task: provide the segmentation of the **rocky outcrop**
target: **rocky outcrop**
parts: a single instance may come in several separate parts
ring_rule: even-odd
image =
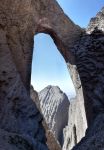
[[[46,134],[47,142],[46,142],[49,150],[62,150],[62,149],[58,141],[55,137],[53,133],[49,128],[44,119],[43,121],[43,125],[46,132]]]
[[[86,108],[86,112],[90,121],[89,123],[89,127],[84,138],[81,141],[73,150],[102,150],[104,147],[104,131],[103,133],[104,125],[104,98],[103,100],[104,94],[104,68],[104,29],[103,25],[104,17],[104,8],[103,8],[100,13],[98,13],[96,17],[90,23],[88,28],[89,30],[91,29],[90,33],[87,29],[87,31],[86,34],[82,36],[79,46],[79,50],[76,50],[77,59],[77,63],[78,71],[79,71],[83,87],[85,104]],[[92,28],[93,29],[95,30],[92,31]],[[93,24],[93,28],[92,26]]]
[[[0,133],[0,149],[3,150],[9,149],[13,150],[22,149],[27,149],[26,144],[29,146],[28,149],[39,150],[47,150],[46,142],[45,137],[44,130],[42,126],[42,117],[37,109],[35,105],[30,98],[29,91],[30,83],[32,55],[33,49],[33,43],[34,35],[41,32],[47,33],[51,35],[55,42],[57,46],[63,54],[67,56],[66,59],[70,57],[70,61],[74,63],[74,57],[71,51],[66,54],[65,51],[73,46],[73,43],[75,43],[81,33],[81,29],[72,22],[64,13],[55,0],[49,1],[51,0],[1,0],[0,3],[0,130],[4,131]],[[12,143],[10,139],[11,135],[12,136]],[[14,136],[14,134],[17,135],[19,136]]]
[[[46,140],[46,142],[49,149],[50,150],[61,150],[61,147],[59,143],[52,132],[49,128],[47,124],[46,123],[45,119],[43,119],[42,123],[44,127],[46,135],[47,142]],[[32,100],[33,100],[40,111],[41,113],[40,105],[40,101],[38,95],[38,94],[31,85],[30,93]]]
[[[50,0],[20,0],[13,0],[1,0],[0,3],[0,35],[3,30],[5,33],[6,43],[11,54],[13,58],[13,60],[19,73],[21,77],[21,79],[27,89],[29,90],[30,83],[31,69],[32,58],[33,46],[33,41],[35,34],[37,34],[41,32],[50,34],[51,36],[54,40],[58,48],[65,57],[66,59],[70,58],[70,62],[74,62],[74,57],[71,51],[72,50],[68,51],[68,49],[72,49],[71,48],[78,38],[82,31],[80,27],[76,26],[64,13],[63,11],[55,0],[50,1]],[[3,40],[2,43],[4,43]],[[10,5],[7,4],[12,4]]]
[[[41,122],[41,116],[39,112],[34,104],[30,98],[29,93],[31,70],[32,57],[33,47],[33,36],[41,32],[49,34],[53,39],[56,45],[60,51],[66,61],[71,73],[72,78],[76,89],[77,95],[77,99],[83,99],[84,95],[84,101],[86,110],[86,114],[88,122],[88,129],[85,138],[73,149],[80,150],[87,150],[85,149],[94,150],[102,150],[104,146],[103,133],[104,125],[104,70],[104,28],[103,24],[104,20],[104,8],[90,23],[87,31],[83,31],[80,27],[76,26],[64,13],[58,4],[55,0],[0,0],[0,130],[4,130],[0,134],[1,139],[2,143],[0,143],[0,149],[7,149],[7,145],[11,145],[12,150],[19,149],[18,145],[25,145],[23,141],[27,141],[30,146],[32,143],[32,149],[42,150],[47,149],[45,141],[44,131]],[[18,134],[20,138],[21,136],[25,139],[21,142],[21,138],[10,144],[6,138],[8,133],[12,135],[13,134]],[[4,143],[7,143],[5,146]]]
[[[88,34],[92,33],[95,29],[96,31],[96,27],[99,31],[100,30],[104,32],[104,8],[102,8],[102,10],[95,16],[97,17],[94,17],[91,19],[89,24],[86,30]]]
[[[87,127],[87,123],[85,111],[84,104],[84,102],[79,99],[80,100],[72,99],[70,102],[69,113],[68,124],[64,130],[64,141],[63,150],[71,150],[85,135],[85,134]]]
[[[66,127],[61,129],[61,135],[62,137],[64,132],[64,135],[62,149],[65,150],[71,150],[85,135],[85,134],[87,127],[87,123],[84,105],[84,100],[83,102],[80,98],[79,100],[73,99],[70,102],[70,106],[69,104],[69,100],[59,88],[54,86],[49,86],[42,90],[39,95],[40,99],[41,100],[39,100],[37,92],[34,91],[32,87],[31,88],[31,96],[34,101],[42,113],[44,118],[44,119],[43,123],[46,130],[46,136],[48,140],[47,143],[48,146],[51,150],[57,148],[56,144],[55,146],[55,141],[57,141],[57,137],[56,132],[60,132],[59,127],[57,124],[58,121],[61,125],[63,122],[63,118],[68,119],[64,122],[66,122],[66,126],[64,125]],[[66,109],[66,108],[68,108],[67,110],[70,111],[66,113]],[[61,120],[59,120],[60,118],[61,115]],[[61,102],[61,106],[60,108],[60,104]],[[65,112],[63,111],[61,110],[65,110]],[[54,137],[53,135],[52,133],[54,133]],[[51,146],[50,148],[50,144],[51,142]],[[63,115],[64,113],[64,117]],[[47,122],[47,124],[45,123]],[[46,122],[45,121],[46,119]]]
[[[65,93],[62,92],[59,87],[55,86],[49,86],[47,87],[40,92],[39,92],[40,108],[43,115],[49,128],[52,132],[57,140],[58,140],[62,147],[63,143],[63,130],[66,125],[67,125],[68,121],[68,115],[69,103],[70,105],[68,98],[65,94]]]
[[[9,149],[17,150],[20,146],[22,149],[26,149],[26,145],[28,145],[28,148],[35,149],[39,149],[43,148],[44,150],[48,148],[46,147],[45,142],[45,136],[44,131],[42,127],[41,120],[42,122],[42,117],[35,105],[30,98],[22,81],[19,73],[18,72],[9,48],[7,42],[6,36],[6,32],[2,29],[0,31],[0,131],[2,130],[2,132],[0,132],[0,148],[1,150],[4,146],[4,150]],[[5,148],[7,144],[10,148]],[[8,143],[5,145],[3,144]],[[12,143],[11,141],[12,138]]]

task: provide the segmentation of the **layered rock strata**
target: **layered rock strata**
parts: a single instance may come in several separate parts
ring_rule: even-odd
[[[46,133],[46,137],[47,141],[46,142],[49,149],[50,150],[61,150],[62,149],[58,141],[55,137],[53,133],[49,128],[45,120],[46,119],[43,119],[42,123],[44,127]],[[38,94],[34,89],[31,85],[31,88],[30,93],[32,100],[33,100],[37,107],[40,111],[41,113],[40,105],[40,101],[38,95]],[[44,116],[42,117],[44,118]]]
[[[47,143],[49,148],[55,148],[54,149],[56,148],[55,141],[59,141],[59,137],[56,135],[61,135],[61,137],[62,137],[64,133],[63,141],[65,142],[61,143],[61,145],[63,150],[71,150],[85,135],[86,130],[87,126],[87,122],[85,112],[84,103],[85,102],[80,99],[78,100],[75,99],[71,100],[70,104],[69,106],[69,101],[65,94],[57,87],[55,86],[48,86],[39,93],[39,99],[37,92],[34,91],[32,87],[31,90],[31,96],[35,103],[42,113],[43,115],[44,120],[43,123],[46,130],[47,139],[48,139]],[[65,128],[60,129],[61,124],[65,124],[64,125]],[[66,107],[67,109],[67,114],[66,111]],[[50,146],[50,142],[51,144],[51,147]],[[54,146],[52,147],[52,144]],[[64,117],[63,115],[64,113]],[[61,116],[61,120],[60,118]],[[63,122],[64,121],[66,122]],[[53,133],[55,134],[52,134]],[[52,136],[53,135],[55,136]]]
[[[59,87],[55,86],[49,86],[47,87],[40,92],[39,92],[40,108],[43,115],[49,128],[52,132],[57,140],[58,140],[62,147],[63,143],[63,130],[68,123],[68,117],[69,103],[70,105],[68,98],[65,93],[62,92]]]

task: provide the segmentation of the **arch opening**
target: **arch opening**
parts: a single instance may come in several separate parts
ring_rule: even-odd
[[[32,68],[31,78],[31,82],[34,87],[34,89],[38,91],[38,92],[45,88],[46,86],[51,85],[55,85],[60,87],[63,91],[64,92],[71,98],[76,96],[76,93],[72,80],[68,71],[66,63],[63,57],[60,53],[56,46],[55,45],[51,37],[47,34],[40,33],[34,37],[34,49],[33,53]]]

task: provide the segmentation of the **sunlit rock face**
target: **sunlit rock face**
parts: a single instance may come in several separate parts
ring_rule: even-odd
[[[98,29],[104,32],[104,8],[102,8],[102,10],[98,13],[97,13],[96,17],[95,17],[91,19],[86,31],[87,31],[88,35],[89,34],[95,30],[97,26],[97,30]]]
[[[46,143],[48,147],[49,150],[62,150],[60,145],[58,141],[53,133],[49,128],[45,120],[44,116],[42,117],[44,118],[42,122],[42,123],[44,127],[46,135]],[[38,95],[38,94],[31,85],[30,94],[33,101],[36,105],[37,107],[40,111],[41,113],[40,105],[40,101]]]
[[[87,123],[85,111],[84,105],[84,101],[81,101],[81,99],[77,100],[79,99],[74,99],[72,100],[71,100],[69,109],[69,113],[68,124],[65,128],[64,131],[64,141],[63,148],[61,149],[66,150],[71,150],[85,135],[85,134],[87,127]]]
[[[66,95],[61,91],[59,87],[55,86],[48,86],[40,92],[39,93],[39,99],[37,92],[34,91],[32,87],[31,90],[31,96],[33,100],[36,104],[40,111],[43,115],[44,120],[43,123],[46,130],[47,140],[48,147],[52,149],[53,148],[57,148],[56,144],[55,146],[55,141],[57,141],[61,143],[61,146],[63,150],[70,150],[85,136],[85,132],[87,127],[87,122],[85,112],[84,103],[85,102],[80,99],[78,100],[75,99],[71,100],[70,104],[69,105],[69,101]],[[64,142],[62,143],[60,142],[60,137],[62,137],[61,140]],[[52,138],[52,134],[53,136],[55,138]],[[53,145],[54,147],[51,146]]]
[[[61,145],[62,147],[63,143],[63,130],[68,123],[68,117],[69,103],[70,105],[68,98],[65,93],[62,92],[59,87],[55,86],[49,86],[47,87],[40,92],[39,92],[40,108],[43,115],[49,128],[53,133],[55,137],[59,142]]]

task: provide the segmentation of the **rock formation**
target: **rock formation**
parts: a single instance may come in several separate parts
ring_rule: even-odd
[[[75,100],[77,99],[72,99],[70,102],[69,113],[68,124],[64,130],[64,141],[63,150],[71,150],[82,138],[83,136],[84,138],[87,127],[87,122],[86,118],[84,105],[84,101],[80,101],[80,99],[78,100],[79,99]]]
[[[62,142],[61,145],[63,148],[63,150],[71,150],[81,139],[81,138],[85,136],[85,134],[87,126],[87,122],[85,112],[84,103],[85,102],[80,99],[79,100],[74,99],[70,101],[70,105],[69,106],[69,101],[67,97],[58,87],[54,86],[48,86],[39,93],[39,98],[37,93],[31,86],[31,98],[33,99],[40,111],[41,112],[42,112],[44,119],[43,123],[46,130],[47,139],[48,139],[47,143],[51,150],[56,148],[57,147],[55,143],[60,138],[56,135],[60,135],[60,131],[61,133],[61,138],[63,135],[64,132],[63,144]],[[66,127],[60,130],[60,129],[59,125]],[[68,112],[69,110],[69,114],[68,116]],[[53,134],[52,135],[53,132],[54,134],[54,137]],[[54,147],[52,147],[53,144]],[[67,112],[66,110],[67,107]],[[59,123],[61,124],[56,124]],[[38,99],[40,98],[40,100]],[[64,117],[63,115],[64,113]],[[46,123],[45,121],[46,119]],[[51,142],[51,146],[50,145]],[[66,119],[63,119],[64,118]],[[63,124],[65,125],[62,125]]]
[[[79,48],[78,46],[79,50],[80,51],[76,50],[77,60],[77,64],[78,70],[80,74],[81,79],[84,93],[84,97],[86,109],[86,113],[87,113],[89,120],[90,118],[90,123],[87,131],[85,137],[75,148],[72,149],[75,150],[88,150],[86,149],[93,150],[100,150],[104,148],[104,131],[103,133],[104,125],[104,101],[103,96],[104,98],[104,83],[103,85],[104,79],[104,71],[103,73],[104,67],[104,28],[103,24],[104,20],[104,7],[97,15],[96,17],[92,19],[85,34],[82,37],[80,41]]]
[[[35,105],[30,98],[29,92],[31,71],[31,67],[33,47],[33,43],[34,35],[40,32],[49,33],[62,53],[67,56],[66,58],[70,57],[70,61],[74,63],[74,58],[72,52],[65,53],[66,49],[68,49],[73,46],[73,45],[81,33],[81,29],[72,22],[64,13],[55,0],[49,1],[51,0],[1,0],[0,3],[0,132],[0,149],[3,150],[9,149],[12,150],[27,149],[40,150],[47,150],[46,141],[43,127],[42,126],[42,117],[37,109]],[[69,36],[70,33],[73,36]]]
[[[68,117],[69,103],[70,105],[68,98],[65,93],[62,92],[59,87],[55,86],[49,86],[47,87],[40,92],[39,92],[40,108],[43,115],[49,128],[52,132],[57,140],[58,140],[62,147],[63,143],[63,130],[68,123]]]
[[[56,45],[66,61],[71,73],[72,79],[74,83],[76,89],[77,95],[77,99],[84,99],[88,124],[88,129],[85,137],[73,150],[87,150],[85,149],[94,150],[102,150],[104,146],[104,105],[104,61],[104,8],[98,13],[96,17],[92,19],[88,27],[87,31],[82,30],[82,29],[74,24],[64,13],[58,4],[55,0],[0,0],[0,132],[0,149],[6,150],[7,149],[13,150],[26,149],[46,150],[47,148],[45,141],[44,130],[42,126],[41,119],[41,115],[32,101],[29,94],[30,88],[31,69],[33,46],[33,36],[41,32],[49,34],[53,39]]]
[[[45,129],[47,141],[46,142],[49,149],[50,150],[61,150],[61,147],[59,143],[52,132],[50,130],[47,124],[46,123],[45,119],[43,119],[42,123]],[[38,95],[38,94],[31,85],[30,94],[32,99],[35,103],[37,107],[40,111],[41,113],[40,105],[40,101]]]
[[[96,17],[91,18],[90,22],[86,30],[88,34],[92,33],[96,28],[99,30],[103,31],[104,33],[104,8],[102,8],[100,12],[97,13]]]

